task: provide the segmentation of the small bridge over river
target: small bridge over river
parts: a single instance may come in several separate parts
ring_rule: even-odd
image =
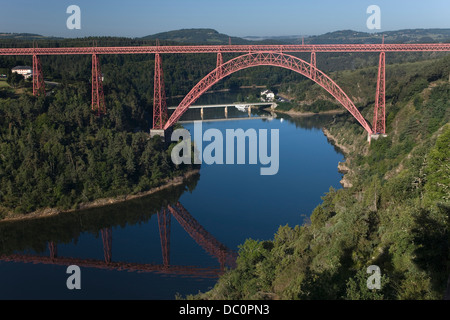
[[[193,110],[200,109],[200,115],[201,121],[205,122],[224,121],[228,121],[250,119],[271,119],[275,117],[273,113],[277,106],[276,102],[263,102],[259,103],[235,103],[223,104],[201,105],[193,105],[189,108]],[[223,117],[219,118],[214,118],[212,119],[205,117],[204,109],[220,109],[224,109]],[[270,107],[272,112],[270,114],[259,116],[252,115],[252,109],[259,108],[261,107]],[[244,112],[248,114],[248,117],[229,117],[228,108],[235,108],[241,112]],[[177,122],[181,123],[190,123],[197,120],[182,119]],[[168,111],[175,110],[177,109],[177,106],[171,106],[173,107],[168,107]]]
[[[223,104],[203,105],[194,105],[190,106],[190,109],[194,109],[213,108],[220,108],[235,107],[239,109],[242,108],[242,109],[250,107],[250,108],[255,107],[266,106],[270,106],[272,110],[273,109],[274,109],[278,106],[275,102],[263,102],[259,103],[235,103]],[[168,107],[168,110],[173,110],[177,109],[178,106],[171,106],[173,107]]]

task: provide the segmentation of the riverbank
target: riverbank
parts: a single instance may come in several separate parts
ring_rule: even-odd
[[[100,199],[80,204],[76,209],[64,210],[56,208],[47,208],[41,209],[25,214],[18,214],[10,211],[5,218],[0,221],[0,222],[13,221],[32,219],[36,219],[53,216],[64,213],[68,213],[78,211],[99,207],[107,206],[109,205],[127,201],[138,198],[144,197],[158,192],[168,188],[182,184],[187,179],[199,173],[201,169],[195,169],[189,171],[182,175],[171,179],[167,179],[159,186],[151,189],[147,191],[129,195],[124,195],[115,197]]]
[[[338,165],[338,171],[343,174],[343,178],[340,182],[343,187],[345,188],[349,188],[353,186],[351,182],[351,178],[352,172],[349,166],[349,160],[348,160],[350,152],[349,148],[339,142],[337,138],[331,134],[329,130],[325,128],[321,128],[324,134],[327,138],[330,143],[337,148],[343,153],[345,158],[345,162],[339,162]]]
[[[347,111],[345,110],[338,109],[336,110],[322,111],[317,113],[311,112],[307,112],[295,111],[291,110],[285,111],[277,109],[275,109],[276,114],[277,113],[281,113],[286,114],[292,117],[306,117],[318,115],[332,115],[344,113]]]

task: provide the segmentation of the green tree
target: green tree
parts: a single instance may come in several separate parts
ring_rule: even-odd
[[[16,88],[24,85],[25,78],[21,75],[15,72],[10,72],[12,71],[8,72],[7,81],[7,82],[11,87]]]

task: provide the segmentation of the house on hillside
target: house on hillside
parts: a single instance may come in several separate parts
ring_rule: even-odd
[[[273,101],[275,99],[275,95],[272,91],[268,90],[264,90],[266,91],[261,92],[261,94],[260,94],[263,101]]]
[[[10,70],[14,73],[17,73],[23,75],[25,79],[32,77],[33,73],[33,71],[31,67],[27,66],[17,66],[11,69],[13,70]]]

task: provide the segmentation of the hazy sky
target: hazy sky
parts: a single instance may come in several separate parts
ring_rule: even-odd
[[[91,36],[115,36],[140,37],[161,32],[186,28],[213,28],[220,32],[234,36],[314,35],[339,30],[349,29],[371,32],[366,26],[366,22],[370,15],[365,12],[370,5],[378,5],[381,10],[381,31],[387,31],[411,28],[450,28],[450,0],[283,0],[224,0],[220,1],[210,0],[108,0],[0,0],[0,32],[34,33],[50,36],[77,37]],[[69,30],[66,26],[66,22],[70,15],[65,12],[69,5],[78,5],[81,10],[81,30]]]

